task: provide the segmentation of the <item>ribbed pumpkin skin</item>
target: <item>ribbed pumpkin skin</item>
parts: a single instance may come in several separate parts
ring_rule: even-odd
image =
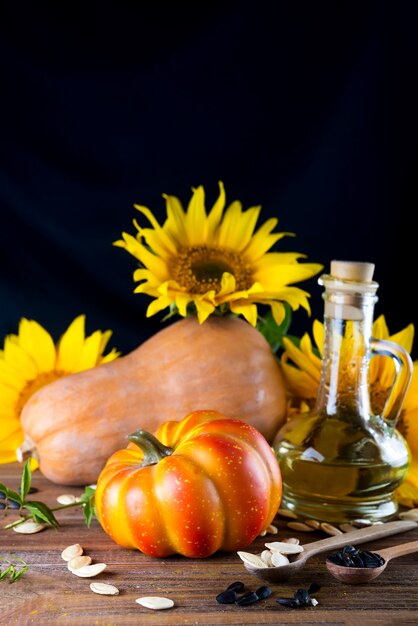
[[[67,376],[43,388],[33,395],[23,409],[21,419],[23,430],[36,446],[42,473],[54,483],[70,485],[85,485],[95,482],[106,461],[112,453],[126,445],[126,435],[140,428],[153,433],[161,423],[170,420],[179,420],[194,410],[215,410],[230,418],[238,418],[252,424],[270,443],[285,419],[286,395],[280,367],[267,342],[261,334],[247,323],[237,318],[212,317],[200,325],[195,317],[191,317],[175,322],[157,333],[130,353],[114,361],[80,373]]]
[[[113,454],[108,461],[97,482],[95,502],[99,520],[103,528],[115,542],[126,548],[136,548],[149,556],[162,557],[177,553],[187,557],[198,558],[206,557],[219,550],[233,551],[245,548],[271,523],[279,507],[281,496],[281,477],[278,463],[270,446],[258,431],[244,421],[227,419],[215,411],[195,411],[181,421],[164,424],[154,433],[159,441],[174,450],[171,455],[152,465],[140,466],[145,456],[135,444]]]

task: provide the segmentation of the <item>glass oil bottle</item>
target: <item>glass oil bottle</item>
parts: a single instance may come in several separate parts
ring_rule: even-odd
[[[337,523],[348,522],[361,517],[374,521],[385,521],[398,512],[394,492],[406,476],[409,465],[409,449],[404,439],[396,429],[396,424],[412,373],[412,363],[408,354],[401,346],[389,341],[373,339],[371,335],[374,309],[378,284],[372,280],[374,264],[342,261],[332,261],[330,274],[321,276],[318,281],[324,288],[324,341],[321,375],[316,404],[310,413],[304,413],[288,421],[279,432],[274,443],[282,474],[283,484],[283,497],[281,506],[291,510],[301,517]],[[394,379],[381,415],[372,415],[369,388],[369,363],[372,355],[382,355],[392,359],[395,365]]]

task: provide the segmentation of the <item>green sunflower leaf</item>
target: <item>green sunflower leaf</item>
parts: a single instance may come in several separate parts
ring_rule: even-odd
[[[276,353],[283,347],[283,337],[287,336],[287,332],[290,326],[292,318],[292,309],[288,303],[284,303],[286,311],[283,321],[279,326],[275,321],[270,310],[263,318],[259,317],[257,324],[257,327],[260,332],[265,338],[271,346],[273,352]]]

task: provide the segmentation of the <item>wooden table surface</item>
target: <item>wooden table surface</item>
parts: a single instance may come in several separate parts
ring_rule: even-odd
[[[22,558],[31,566],[21,579],[12,584],[7,580],[0,581],[0,626],[50,625],[119,626],[132,624],[155,625],[279,624],[283,626],[293,624],[339,626],[393,626],[418,625],[418,553],[391,560],[383,575],[368,584],[354,586],[342,584],[331,577],[325,567],[325,554],[312,557],[304,569],[287,582],[270,585],[273,593],[269,598],[247,607],[217,604],[215,597],[233,581],[241,580],[248,589],[255,590],[263,582],[247,572],[237,554],[217,554],[203,560],[194,560],[176,556],[163,559],[150,558],[137,551],[126,550],[116,545],[102,530],[96,518],[88,530],[80,509],[77,507],[56,513],[61,526],[58,530],[48,528],[36,534],[24,535],[2,528],[15,517],[11,512],[0,524],[0,556],[14,555]],[[106,562],[106,571],[94,578],[80,578],[71,573],[61,555],[63,548],[78,542],[95,562]],[[82,490],[54,485],[36,471],[31,484],[39,490],[32,497],[55,507],[57,496],[64,493],[80,494]],[[308,588],[314,581],[322,587],[314,595],[319,603],[316,607],[293,609],[280,606],[274,598],[291,597],[298,588]],[[287,529],[284,520],[278,520],[279,534],[257,539],[246,551],[260,553],[266,542],[297,535],[302,544],[325,538],[324,532],[300,533]],[[174,608],[158,611],[145,608],[135,602],[136,598],[151,595],[169,596],[175,603]],[[418,529],[363,545],[377,552],[380,548],[418,539]],[[0,465],[0,481],[16,490],[20,483],[21,466],[17,464]],[[106,582],[116,585],[121,592],[118,596],[97,595],[90,590],[90,582]]]

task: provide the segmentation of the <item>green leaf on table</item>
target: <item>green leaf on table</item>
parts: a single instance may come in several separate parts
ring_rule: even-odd
[[[28,571],[29,567],[30,566],[26,565],[21,569],[17,571],[14,568],[10,578],[12,583],[16,581],[27,571]]]
[[[80,500],[87,527],[90,527],[91,521],[93,517],[97,517],[95,507],[95,489],[89,486],[85,488],[85,492],[81,495]]]
[[[32,514],[34,521],[40,523],[44,522],[53,527],[56,528],[60,525],[54,515],[53,511],[46,505],[43,502],[32,500],[24,503],[24,508],[28,510]]]
[[[0,574],[0,581],[6,578],[7,576],[7,575],[11,574],[14,570],[13,566],[9,566],[8,568],[1,573]]]
[[[10,489],[0,482],[0,491],[4,492],[7,499],[9,499],[21,505],[23,504],[23,500],[20,494],[11,489]]]
[[[21,485],[20,489],[22,501],[24,501],[29,491],[31,484],[31,478],[30,459],[27,459],[22,472],[21,481]]]

